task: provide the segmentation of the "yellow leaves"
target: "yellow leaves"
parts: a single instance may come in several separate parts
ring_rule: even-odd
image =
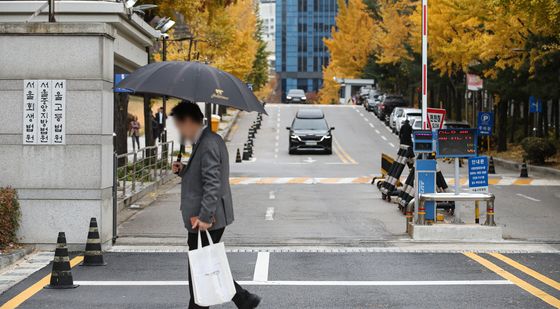
[[[377,43],[379,47],[377,55],[378,63],[383,64],[395,64],[402,61],[413,59],[406,48],[409,43],[411,35],[411,29],[412,23],[409,16],[403,13],[407,10],[407,4],[404,0],[403,2],[386,0],[381,3],[380,15],[382,20],[379,24],[381,30],[377,35]]]
[[[254,8],[251,0],[239,0],[234,4],[226,8],[226,13],[233,22],[229,25],[231,32],[230,43],[223,47],[223,54],[216,57],[214,62],[217,67],[230,73],[243,80],[251,72],[253,61],[257,51],[258,43],[254,36],[257,21]]]
[[[194,61],[197,54],[198,60],[207,62],[244,80],[251,71],[253,62],[257,51],[258,43],[255,37],[255,33],[257,29],[257,19],[254,5],[252,0],[245,0],[229,1],[225,0],[203,1],[196,1],[184,0],[180,1],[170,0],[164,0],[160,6],[165,10],[182,14],[189,30],[197,42],[196,47],[192,47],[191,56]],[[188,41],[183,42],[169,42],[167,60],[188,60]]]
[[[329,51],[330,59],[328,67],[323,69],[323,87],[320,92],[321,102],[326,103],[333,101],[338,101],[338,90],[339,86],[333,79],[333,77],[346,78],[353,78],[358,77],[367,62],[367,58],[375,46],[374,35],[376,27],[373,20],[366,11],[366,7],[362,0],[338,0],[338,12],[336,18],[336,28],[332,28],[332,38],[323,40]]]

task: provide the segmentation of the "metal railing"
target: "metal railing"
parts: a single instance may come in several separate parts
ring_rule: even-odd
[[[157,181],[170,173],[173,159],[174,142],[170,141],[151,146],[145,147],[134,151],[118,155],[115,155],[116,171],[115,175],[116,179],[117,191],[118,198],[125,197],[143,188],[146,183],[151,183]]]
[[[494,215],[494,208],[495,196],[491,193],[462,193],[458,194],[452,193],[432,193],[428,194],[424,194],[420,195],[417,213],[417,218],[416,225],[424,225],[427,223],[425,217],[425,202],[428,201],[440,202],[453,201],[473,201],[476,203],[475,212],[475,218],[477,221],[479,216],[478,203],[480,201],[485,201],[487,206],[486,215],[486,222],[482,225],[491,226],[496,226]],[[409,223],[412,223],[413,219],[415,199],[412,199],[408,204],[406,208],[406,215],[407,233],[408,231]]]

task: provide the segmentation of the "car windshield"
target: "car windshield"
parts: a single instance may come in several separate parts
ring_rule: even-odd
[[[302,96],[304,95],[304,91],[299,89],[294,89],[296,90],[291,90],[288,92],[288,96]]]
[[[293,123],[292,128],[294,130],[328,130],[328,127],[326,122],[325,119],[321,118],[313,119],[308,119],[296,118]]]

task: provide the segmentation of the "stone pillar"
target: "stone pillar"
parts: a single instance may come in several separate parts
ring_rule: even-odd
[[[11,186],[17,189],[22,212],[22,220],[19,235],[22,243],[54,244],[59,231],[65,231],[69,244],[85,244],[90,217],[96,217],[99,223],[101,241],[108,244],[112,235],[113,103],[113,92],[114,44],[116,32],[113,26],[103,23],[1,23],[0,28],[0,123],[0,186]],[[22,145],[23,89],[25,79],[66,80],[66,145]]]

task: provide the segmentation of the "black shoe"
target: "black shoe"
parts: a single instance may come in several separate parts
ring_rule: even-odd
[[[259,305],[261,301],[261,297],[257,296],[259,295],[248,293],[250,292],[246,292],[241,295],[235,295],[233,299],[233,301],[236,305],[238,309],[251,309],[255,308]]]

